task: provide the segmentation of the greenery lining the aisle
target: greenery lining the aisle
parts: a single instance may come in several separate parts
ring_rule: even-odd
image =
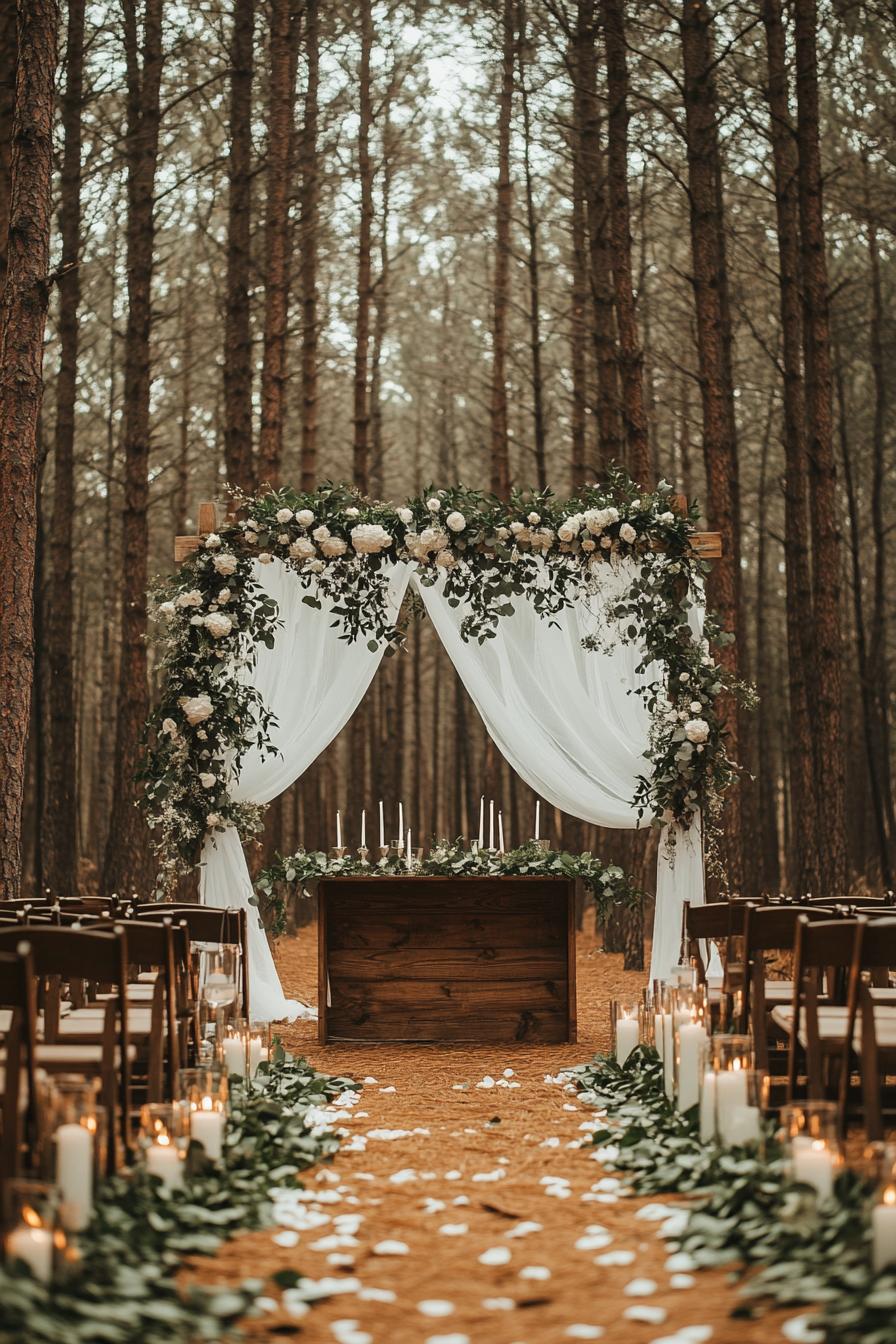
[[[175,1276],[184,1256],[212,1255],[228,1237],[270,1224],[272,1188],[294,1182],[299,1172],[334,1153],[340,1143],[316,1109],[357,1084],[347,1079],[318,1073],[303,1059],[292,1058],[277,1044],[269,1064],[263,1063],[252,1082],[233,1080],[224,1159],[219,1163],[208,1162],[198,1144],[190,1147],[184,1188],[168,1191],[142,1168],[104,1180],[97,1189],[93,1219],[77,1240],[79,1258],[63,1279],[45,1286],[23,1266],[0,1266],[0,1344],[59,1344],[179,1344],[228,1338],[236,1322],[250,1312],[265,1288],[264,1279],[250,1279],[231,1289],[181,1288]]]
[[[743,1279],[738,1316],[755,1316],[768,1307],[804,1306],[811,1309],[806,1327],[818,1330],[827,1344],[896,1344],[896,1266],[875,1275],[871,1263],[869,1211],[874,1187],[849,1169],[837,1177],[832,1198],[819,1202],[810,1187],[790,1180],[784,1152],[771,1131],[767,1136],[764,1160],[746,1149],[723,1149],[700,1140],[696,1108],[682,1116],[664,1094],[662,1066],[655,1050],[641,1045],[621,1067],[613,1056],[597,1055],[592,1062],[563,1072],[577,1086],[582,1100],[606,1111],[607,1123],[592,1134],[606,1168],[623,1173],[633,1195],[668,1193],[693,1196],[683,1208],[685,1224],[672,1217],[668,1233],[679,1251],[689,1254],[697,1267],[732,1266]]]
[[[471,849],[463,838],[437,841],[421,861],[413,860],[409,869],[406,858],[398,854],[364,865],[354,853],[333,859],[322,851],[298,850],[293,856],[278,856],[256,879],[256,903],[265,926],[274,937],[284,930],[286,903],[284,888],[296,888],[308,896],[307,887],[324,877],[353,876],[413,876],[480,877],[539,876],[582,880],[592,895],[599,920],[604,921],[613,907],[641,907],[645,895],[620,865],[605,865],[591,853],[574,854],[542,848],[535,840],[505,852]]]

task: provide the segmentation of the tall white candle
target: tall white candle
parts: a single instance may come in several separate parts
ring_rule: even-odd
[[[34,1277],[44,1283],[49,1283],[52,1276],[53,1238],[50,1230],[42,1227],[31,1227],[23,1225],[12,1230],[7,1240],[7,1254],[10,1260],[19,1259],[26,1263]]]
[[[540,838],[539,834],[540,830],[540,800],[536,800],[535,815],[534,838],[536,841]]]
[[[639,1042],[639,1027],[637,1018],[617,1017],[616,1024],[616,1059],[618,1064],[623,1065]]]
[[[494,851],[495,831],[495,813],[494,800],[490,800],[489,807],[489,849]]]
[[[703,1076],[700,1103],[700,1142],[705,1143],[712,1142],[715,1137],[716,1127],[716,1076],[713,1070],[706,1070]]]
[[[663,1019],[663,1055],[664,1089],[667,1097],[671,1100],[674,1094],[674,1051],[673,1028],[673,1014],[664,1012]]]
[[[224,1037],[222,1044],[224,1064],[228,1072],[244,1077],[246,1073],[246,1053],[244,1040],[240,1037]]]
[[[222,1155],[225,1117],[221,1111],[203,1108],[192,1112],[190,1119],[191,1129],[191,1137],[203,1145],[207,1158],[218,1161]]]
[[[728,1146],[742,1146],[759,1142],[761,1135],[761,1120],[759,1108],[747,1105],[734,1107],[728,1121],[726,1139]]]
[[[478,844],[481,850],[484,846],[484,814],[485,800],[483,794],[480,799],[479,821]]]
[[[403,802],[399,799],[398,810],[398,827],[399,845],[404,834],[404,823]]]
[[[499,808],[498,815],[499,850],[503,855],[505,848],[503,822],[503,813]]]
[[[362,809],[361,820],[361,837],[360,844],[362,849],[366,847],[366,809]]]
[[[249,1041],[249,1076],[254,1077],[262,1057],[262,1043],[260,1038],[256,1036],[250,1036]]]
[[[716,1108],[718,1137],[723,1144],[729,1145],[728,1135],[730,1122],[736,1109],[747,1105],[747,1075],[741,1070],[722,1070],[716,1076]]]
[[[146,1166],[149,1173],[160,1178],[167,1189],[179,1188],[183,1183],[183,1164],[176,1148],[172,1144],[159,1141],[150,1145],[146,1150]]]
[[[56,1154],[56,1183],[61,1191],[60,1220],[67,1230],[78,1231],[87,1226],[92,1208],[93,1160],[93,1140],[90,1130],[78,1123],[69,1123],[60,1126],[55,1132]]]
[[[881,1202],[874,1206],[871,1216],[873,1255],[873,1268],[875,1273],[879,1273],[889,1266],[896,1264],[896,1186],[889,1186],[884,1189]]]
[[[379,845],[381,849],[385,847],[384,814],[384,809],[383,800],[379,799]]]
[[[664,1056],[664,1014],[658,1013],[654,1015],[654,1041],[656,1050],[660,1060],[662,1063]]]
[[[412,864],[412,851],[411,830],[409,827],[407,831],[406,848],[406,860],[407,868],[410,869]]]
[[[342,848],[342,838],[341,817],[340,812],[337,808],[336,817],[336,842],[337,848]]]
[[[677,1107],[683,1112],[698,1104],[699,1099],[700,1061],[708,1038],[706,1029],[698,1023],[685,1022],[678,1027],[679,1046],[678,1061],[678,1086]]]
[[[824,1199],[832,1194],[834,1174],[834,1156],[823,1140],[814,1140],[809,1145],[801,1144],[792,1146],[793,1175],[795,1180],[812,1186],[816,1191],[819,1198]]]

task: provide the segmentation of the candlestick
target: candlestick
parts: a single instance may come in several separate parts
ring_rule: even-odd
[[[386,844],[381,844],[379,848],[379,856],[381,861],[389,858],[391,851],[391,846]]]
[[[654,1014],[654,1042],[657,1053],[662,1063],[664,1056],[664,1015],[662,1011]]]
[[[873,1267],[875,1274],[880,1273],[886,1268],[896,1263],[896,1186],[890,1185],[883,1190],[880,1202],[873,1208],[871,1217],[873,1252]]]
[[[336,842],[337,848],[342,849],[342,838],[341,817],[340,812],[337,808],[336,817]]]
[[[495,829],[494,825],[495,821],[495,815],[494,800],[490,800],[489,807],[489,850],[494,851]]]
[[[369,849],[365,846],[361,846],[357,852],[359,861],[361,865],[368,865],[369,859]]]
[[[32,1226],[23,1224],[12,1230],[7,1239],[7,1255],[10,1260],[21,1260],[27,1265],[35,1278],[44,1283],[49,1283],[52,1276],[53,1248],[53,1236],[50,1229],[40,1226]]]
[[[504,835],[503,824],[503,813],[499,808],[498,815],[499,851],[502,855],[505,851]]]
[[[535,841],[539,841],[540,827],[540,800],[536,800],[535,815],[534,837]]]
[[[379,799],[379,846],[381,851],[386,848],[384,824],[384,809],[383,800]]]
[[[479,823],[478,846],[480,850],[484,847],[484,814],[485,800],[483,794],[480,799]]]
[[[362,809],[361,820],[361,848],[366,850],[366,809]]]
[[[76,1122],[59,1125],[54,1136],[56,1147],[56,1181],[61,1195],[60,1220],[65,1228],[72,1231],[80,1231],[89,1223],[92,1206],[93,1167],[93,1138],[88,1128]]]

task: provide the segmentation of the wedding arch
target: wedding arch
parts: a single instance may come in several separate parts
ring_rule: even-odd
[[[159,854],[162,891],[199,862],[201,898],[214,905],[250,904],[254,894],[241,842],[259,828],[264,807],[299,777],[340,731],[360,703],[383,657],[400,643],[399,612],[408,589],[413,587],[497,747],[534,792],[571,815],[605,827],[661,826],[651,975],[665,975],[679,953],[682,903],[703,901],[703,818],[715,814],[737,768],[726,752],[718,698],[739,690],[714,655],[725,637],[704,603],[704,579],[710,558],[721,553],[718,534],[697,532],[698,512],[663,482],[650,493],[616,470],[563,502],[548,492],[516,491],[508,501],[459,487],[429,490],[401,507],[366,500],[344,485],[324,484],[311,494],[284,489],[234,499],[235,516],[218,522],[204,505],[199,537],[177,539],[178,570],[153,593],[161,650],[162,694],[150,724],[151,743],[145,767],[145,799]],[[263,931],[252,919],[253,998],[265,1017],[290,1016]]]

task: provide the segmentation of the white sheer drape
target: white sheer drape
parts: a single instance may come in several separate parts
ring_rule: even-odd
[[[639,775],[645,774],[650,718],[638,693],[640,649],[625,638],[616,640],[605,616],[606,604],[629,587],[633,573],[627,564],[614,571],[608,564],[600,572],[600,591],[547,620],[539,616],[530,600],[514,599],[514,615],[501,621],[494,639],[464,642],[460,632],[467,605],[450,606],[444,596],[444,579],[431,586],[417,585],[429,617],[494,741],[519,775],[542,797],[569,814],[602,826],[631,829],[641,824],[632,803]],[[659,850],[651,977],[664,978],[679,959],[683,902],[703,903],[703,865],[699,823],[686,830],[677,825],[664,835]],[[603,640],[605,647],[584,650],[581,639],[588,634]],[[696,612],[694,634],[698,636],[703,617]],[[653,678],[649,668],[641,677]]]
[[[323,599],[320,610],[302,601],[308,591],[280,560],[267,565],[255,564],[255,579],[277,601],[282,628],[278,630],[273,649],[259,646],[252,681],[278,722],[271,740],[279,755],[264,754],[255,748],[247,754],[231,794],[239,800],[268,804],[300,776],[341,730],[363,698],[379,666],[384,651],[371,652],[363,639],[350,643],[339,638],[342,623],[332,615],[332,603]],[[200,873],[200,897],[205,903],[218,906],[247,906],[254,893],[240,838],[232,827],[205,840]],[[249,930],[251,1012],[260,1019],[293,1018],[303,1013],[303,1006],[284,997],[265,933],[258,925],[255,909],[250,907]],[[391,601],[396,617],[408,583],[408,566],[398,563],[390,576]]]
[[[465,642],[459,633],[466,606],[450,607],[444,596],[444,575],[431,587],[414,580],[431,620],[495,743],[522,778],[542,797],[571,815],[608,828],[634,828],[640,823],[632,802],[638,777],[648,770],[649,715],[637,691],[640,650],[625,638],[614,639],[605,617],[605,603],[628,588],[633,574],[628,562],[615,569],[606,564],[600,572],[600,591],[548,620],[539,616],[530,601],[514,598],[514,615],[500,620],[494,640]],[[273,740],[278,756],[249,751],[232,791],[237,800],[268,803],[290,786],[337,735],[360,703],[381,661],[382,651],[371,652],[363,639],[351,644],[339,638],[341,626],[327,600],[319,610],[301,601],[307,591],[280,560],[254,569],[261,586],[278,602],[281,625],[272,650],[260,646],[251,679],[277,720]],[[683,901],[703,902],[702,848],[699,819],[687,831],[677,826],[660,843],[651,977],[664,978],[679,958]],[[248,905],[254,892],[238,832],[231,827],[205,841],[199,890],[205,903],[220,906]],[[291,1018],[311,1010],[284,997],[266,938],[250,908],[250,983],[253,1013],[262,1019]],[[390,599],[396,616],[413,570],[399,562],[390,573]],[[695,639],[702,632],[702,608],[691,612]],[[594,634],[606,647],[583,649],[581,639]]]

